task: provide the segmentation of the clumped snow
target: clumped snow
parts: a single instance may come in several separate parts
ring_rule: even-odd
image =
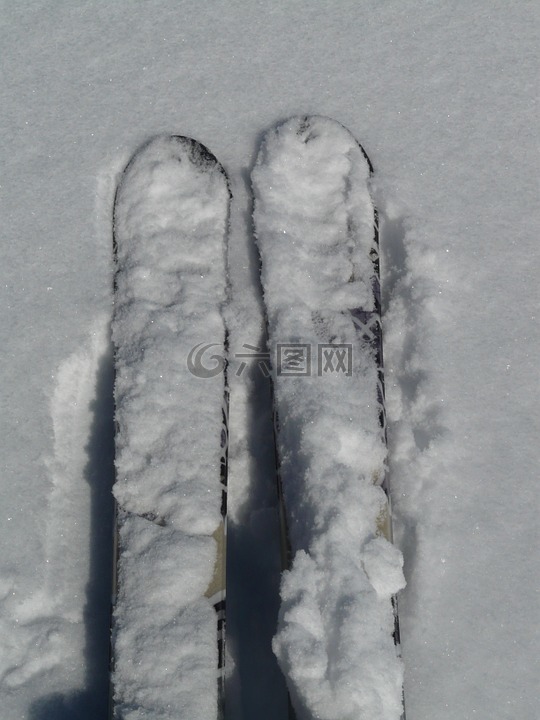
[[[228,219],[229,186],[221,167],[197,144],[178,137],[156,137],[136,154],[122,176],[115,203],[114,230],[117,266],[113,339],[116,350],[116,405],[117,439],[115,496],[119,507],[118,595],[114,613],[114,687],[117,710],[125,717],[188,718],[209,720],[217,710],[217,670],[216,615],[211,603],[204,595],[211,582],[216,561],[216,545],[212,536],[221,522],[221,446],[224,376],[218,363],[216,374],[202,378],[188,368],[189,353],[200,344],[212,342],[214,353],[224,355],[224,329],[221,308],[226,298],[225,242]]]
[[[266,135],[252,177],[255,200],[255,229],[261,256],[264,294],[268,309],[269,341],[272,355],[279,345],[304,344],[312,350],[312,368],[304,377],[274,373],[279,432],[280,469],[293,553],[292,568],[283,574],[281,619],[273,647],[288,681],[300,720],[316,717],[326,720],[398,720],[401,714],[402,668],[393,641],[394,618],[390,596],[404,587],[401,553],[377,532],[387,501],[380,484],[384,478],[386,450],[379,415],[377,366],[372,348],[362,339],[349,310],[375,311],[370,253],[374,235],[374,211],[368,188],[369,167],[357,142],[343,127],[325,117],[293,118]],[[352,349],[350,375],[339,371],[323,374],[318,349],[344,343]]]
[[[190,372],[186,363],[191,351],[202,342],[215,342],[214,353],[223,355],[224,327],[220,309],[226,298],[225,251],[228,197],[226,178],[216,164],[210,171],[189,158],[192,148],[177,138],[158,138],[140,151],[126,170],[117,195],[114,224],[117,247],[117,266],[113,339],[116,349],[117,480],[114,492],[120,507],[137,514],[148,514],[187,532],[212,534],[219,522],[221,487],[219,481],[220,447],[223,395],[223,373],[204,379]]]

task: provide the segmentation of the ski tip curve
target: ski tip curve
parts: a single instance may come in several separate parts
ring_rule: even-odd
[[[167,161],[174,159],[180,162],[188,161],[195,167],[205,171],[217,170],[224,177],[230,199],[232,195],[228,175],[214,153],[206,146],[194,138],[177,134],[159,134],[149,138],[136,149],[124,169],[117,187],[117,194],[124,181],[131,173],[133,169],[141,163]]]
[[[291,117],[274,125],[266,134],[260,151],[263,152],[264,145],[274,137],[291,133],[300,139],[306,145],[312,141],[324,135],[333,135],[345,139],[353,145],[359,148],[367,164],[370,177],[374,172],[374,166],[364,147],[356,138],[345,125],[330,117],[317,114],[306,114]]]

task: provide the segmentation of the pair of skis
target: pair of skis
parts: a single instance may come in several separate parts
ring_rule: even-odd
[[[308,116],[290,120],[267,133],[252,174],[255,230],[260,256],[272,370],[280,513],[283,527],[284,573],[280,622],[273,649],[286,676],[297,719],[401,718],[402,670],[393,644],[399,645],[395,593],[403,586],[399,554],[393,549],[385,464],[386,446],[377,215],[369,194],[370,160],[344,126],[324,117]],[[227,436],[227,339],[222,310],[228,298],[227,243],[230,193],[227,175],[215,157],[197,141],[179,136],[159,136],[139,150],[127,166],[118,185],[114,212],[115,306],[113,333],[115,352],[117,546],[112,641],[113,658],[111,716],[123,720],[146,717],[209,720],[224,717]],[[209,366],[204,360],[211,348],[214,362]]]

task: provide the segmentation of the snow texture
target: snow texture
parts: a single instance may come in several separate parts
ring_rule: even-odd
[[[71,548],[83,545],[88,532],[88,519],[77,518],[77,508],[90,493],[87,483],[81,482],[88,461],[79,438],[89,432],[92,419],[89,409],[100,356],[106,347],[106,318],[98,317],[90,336],[79,349],[64,360],[57,370],[55,387],[49,402],[54,441],[53,452],[45,461],[51,487],[50,499],[46,507],[44,540],[45,558],[42,586],[37,593],[20,598],[14,573],[4,574],[0,582],[0,603],[5,611],[0,616],[0,676],[5,687],[13,692],[57,665],[60,656],[70,661],[69,681],[79,683],[84,675],[82,667],[76,662],[72,636],[76,629],[79,643],[83,634],[82,617],[84,608],[81,602],[89,570],[87,561],[70,552]]]
[[[222,431],[224,327],[221,308],[226,299],[225,241],[227,232],[229,192],[226,177],[219,164],[202,146],[183,137],[157,137],[135,154],[121,179],[115,203],[114,232],[117,269],[113,333],[116,355],[117,480],[113,489],[119,508],[118,596],[114,614],[115,680],[116,711],[124,718],[189,718],[207,720],[217,713],[217,655],[215,610],[204,595],[211,581],[216,560],[214,534],[221,520],[220,444]],[[217,356],[216,372],[202,378],[203,364],[188,366],[191,350],[206,342]]]
[[[282,582],[282,607],[274,648],[290,686],[300,720],[316,717],[325,720],[398,720],[401,714],[402,668],[392,637],[394,621],[390,596],[404,587],[401,553],[382,537],[378,537],[378,523],[387,501],[380,484],[384,476],[386,449],[378,415],[377,368],[372,348],[361,340],[349,309],[375,310],[370,253],[374,232],[374,211],[368,188],[369,166],[357,142],[341,125],[324,117],[294,118],[266,134],[252,177],[255,200],[254,221],[261,256],[264,296],[268,310],[269,340],[272,356],[281,345],[305,344],[311,349],[312,362],[306,375],[287,375],[274,369],[281,477],[294,559]],[[323,347],[328,348],[342,343],[352,349],[350,372],[325,372]]]
[[[298,113],[322,113],[343,122],[367,149],[376,169],[372,191],[380,213],[389,455],[395,542],[404,552],[407,585],[399,601],[408,720],[534,720],[538,719],[539,575],[539,347],[538,43],[540,4],[531,0],[454,2],[344,0],[319,7],[310,0],[280,2],[172,0],[144,3],[58,0],[2,3],[0,107],[0,210],[2,233],[0,257],[0,708],[4,720],[95,720],[107,717],[112,503],[110,491],[114,475],[112,354],[108,345],[112,295],[111,216],[117,180],[136,147],[163,132],[194,136],[210,147],[228,171],[233,195],[229,249],[232,298],[229,315],[231,406],[228,524],[228,640],[235,662],[235,704],[227,688],[227,720],[278,720],[286,714],[285,686],[270,645],[277,621],[280,563],[268,384],[253,361],[239,378],[234,354],[246,343],[261,345],[264,327],[252,226],[250,174],[264,131]],[[155,664],[160,665],[160,649],[153,646]]]

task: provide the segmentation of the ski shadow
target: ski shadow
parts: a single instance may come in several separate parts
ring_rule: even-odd
[[[255,362],[247,364],[239,378],[233,381],[245,383],[249,386],[249,394],[246,445],[244,450],[249,458],[248,474],[250,479],[249,490],[242,505],[238,510],[236,523],[229,521],[227,532],[227,614],[229,645],[234,661],[234,667],[227,681],[226,698],[226,720],[245,720],[256,717],[260,720],[274,720],[287,715],[287,693],[285,681],[272,650],[272,639],[276,631],[280,601],[279,595],[280,577],[280,530],[277,503],[277,476],[274,437],[271,380],[262,372],[263,365]],[[242,169],[241,176],[251,200],[243,215],[243,225],[246,233],[249,279],[257,291],[257,302],[264,316],[263,294],[260,276],[260,257],[256,246],[252,215],[251,167]],[[254,344],[263,352],[267,350],[267,334],[264,326]],[[256,157],[266,130],[256,137],[254,151]]]
[[[113,541],[113,504],[112,487],[114,479],[114,369],[112,345],[108,349],[98,364],[95,396],[89,407],[93,417],[88,442],[85,448],[88,458],[84,471],[84,476],[90,487],[90,564],[84,612],[85,640],[84,660],[86,668],[85,688],[71,693],[52,693],[35,701],[29,708],[28,720],[96,720],[107,717],[109,697],[109,663]]]
[[[406,319],[404,326],[399,361],[400,370],[398,378],[399,388],[405,403],[409,406],[413,403],[426,376],[422,370],[410,370],[410,362],[417,344],[416,331],[416,305],[412,293],[413,288],[408,278],[409,267],[406,240],[407,231],[405,218],[401,217],[390,218],[380,211],[381,251],[381,258],[384,271],[381,302],[382,306],[383,332],[384,332],[384,317],[391,309],[393,300],[399,298],[403,301]],[[399,513],[398,520],[399,528],[400,547],[404,556],[406,577],[410,578],[414,574],[417,552],[417,531],[415,523],[409,518]],[[397,498],[400,472],[393,461],[395,454],[397,433],[393,422],[388,421],[389,481],[390,493],[394,492]],[[400,510],[394,503],[394,510]]]
[[[403,397],[409,405],[414,404],[421,392],[428,375],[424,370],[420,369],[414,359],[422,343],[419,328],[424,310],[424,299],[415,288],[409,274],[410,265],[405,241],[407,232],[405,219],[401,217],[390,219],[381,214],[381,245],[383,264],[385,270],[382,292],[382,307],[383,317],[391,308],[392,299],[400,298],[405,310],[402,332],[403,337],[400,358],[399,383]],[[419,451],[425,450],[430,443],[445,432],[445,428],[440,422],[440,413],[435,405],[424,408],[412,426],[416,445]]]
[[[393,312],[395,302],[400,304],[402,314],[399,319],[400,335],[400,348],[394,348],[394,367],[393,380],[398,386],[403,408],[402,419],[388,423],[389,485],[395,497],[394,509],[396,513],[396,537],[403,553],[408,586],[404,593],[404,608],[414,608],[418,606],[416,575],[420,539],[420,529],[416,515],[405,509],[400,510],[400,477],[408,473],[402,464],[411,460],[396,460],[403,452],[399,452],[400,424],[408,425],[412,433],[411,444],[407,457],[420,457],[432,447],[446,432],[439,403],[426,392],[426,386],[429,382],[429,374],[419,365],[418,356],[425,341],[425,304],[430,288],[417,282],[411,269],[414,261],[409,258],[408,245],[412,241],[405,217],[389,218],[382,212],[381,217],[381,245],[384,274],[382,303],[384,328],[384,314]],[[404,639],[405,645],[407,635],[405,627]]]

